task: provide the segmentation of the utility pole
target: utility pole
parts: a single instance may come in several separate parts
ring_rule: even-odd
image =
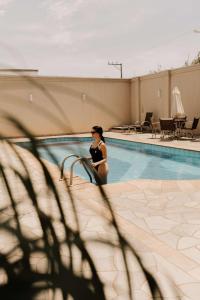
[[[120,63],[115,62],[117,63],[110,62],[112,63],[108,62],[108,65],[114,66],[116,69],[120,70],[120,75],[121,79],[123,76],[122,71],[123,65],[124,64]]]

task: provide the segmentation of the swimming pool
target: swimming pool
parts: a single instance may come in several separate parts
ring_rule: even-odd
[[[108,183],[121,182],[127,181],[133,179],[166,179],[170,180],[187,179],[200,179],[200,152],[186,150],[154,145],[122,140],[111,138],[107,138],[106,140],[108,151],[109,174],[108,179]],[[89,157],[89,147],[91,143],[91,138],[51,138],[49,139],[41,140],[39,150],[41,157],[53,162],[52,159],[47,152],[47,147],[56,158],[60,166],[64,157],[65,157],[71,154],[76,154]],[[88,176],[82,167],[78,163],[74,170],[75,174],[88,180]],[[74,159],[73,157],[66,162],[65,169],[69,169],[70,165]],[[23,146],[28,147],[28,143],[22,143]]]

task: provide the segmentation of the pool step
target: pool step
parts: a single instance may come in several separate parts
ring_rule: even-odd
[[[73,183],[71,187],[69,188],[74,189],[78,189],[76,190],[81,189],[79,190],[84,189],[87,187],[92,185],[91,184],[89,181],[87,181],[84,179],[78,176],[73,176]],[[67,181],[68,185],[70,181],[70,177],[69,174],[65,174],[65,179],[63,180]]]

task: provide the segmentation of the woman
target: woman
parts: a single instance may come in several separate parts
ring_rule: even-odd
[[[106,184],[107,182],[108,167],[107,160],[107,151],[104,138],[103,135],[103,131],[102,127],[98,126],[93,126],[92,129],[91,133],[94,140],[90,148],[90,152],[92,159],[93,163],[92,164],[95,169],[96,169],[98,176],[96,180],[98,184],[98,182],[102,184]]]

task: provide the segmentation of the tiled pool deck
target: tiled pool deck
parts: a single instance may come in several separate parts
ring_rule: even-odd
[[[133,180],[125,183],[109,184],[105,186],[105,190],[113,206],[120,228],[129,241],[138,251],[148,270],[152,272],[160,281],[165,293],[165,299],[173,300],[177,299],[188,300],[198,300],[200,293],[200,180],[171,181],[167,180]],[[76,177],[75,184],[71,190],[75,197],[82,230],[82,236],[86,238],[106,238],[113,240],[112,230],[108,230],[109,214],[106,208],[102,203],[101,196],[97,187]],[[105,283],[108,300],[128,300],[126,284],[124,280],[125,272],[118,251],[107,247],[101,244],[88,244],[96,263],[99,274]],[[200,151],[200,141],[169,141],[161,142],[158,138],[154,139],[148,134],[130,134],[106,133],[105,136],[148,143],[163,145],[192,150]],[[56,211],[54,207],[54,203],[45,201],[44,183],[41,177],[40,171],[28,151],[18,148],[28,163],[41,198],[41,208],[56,217]],[[30,204],[24,202],[20,207],[20,220],[30,235],[39,235],[40,231]],[[138,267],[135,265],[130,267],[134,279],[133,283],[135,300],[151,300],[145,281]],[[63,182],[59,181],[59,172],[55,166],[46,162],[54,177],[61,194],[63,206],[68,215],[69,222],[74,223],[70,218],[70,213],[69,197],[66,193]],[[15,177],[13,177],[13,183],[19,200],[24,198],[24,191]],[[42,257],[35,256],[32,263],[37,268],[43,268]],[[11,248],[12,241],[6,236],[1,237],[1,244]],[[0,207],[6,206],[7,200],[2,189]],[[171,284],[175,286],[180,298],[171,292]],[[1,154],[1,159],[7,164],[7,158]],[[12,161],[13,165],[18,166],[19,161]],[[41,299],[48,299],[48,295],[43,295]],[[164,280],[165,276],[171,281]]]

